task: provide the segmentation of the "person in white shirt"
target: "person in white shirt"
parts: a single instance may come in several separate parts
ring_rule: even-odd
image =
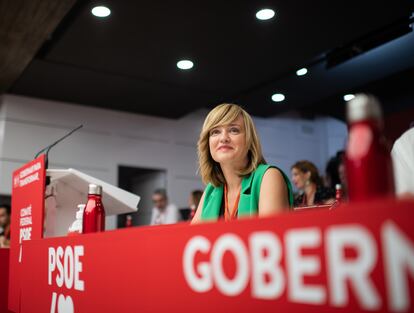
[[[397,196],[414,196],[414,126],[408,130],[399,138],[395,142],[391,153],[393,162],[396,192]]]
[[[173,204],[168,203],[168,199],[167,194],[165,189],[158,189],[153,192],[152,198],[154,205],[152,210],[151,225],[172,224],[178,222],[179,218],[179,212],[177,207]]]

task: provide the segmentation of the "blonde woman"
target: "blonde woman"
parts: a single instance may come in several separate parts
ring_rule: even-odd
[[[198,149],[199,169],[203,182],[207,184],[192,223],[223,218],[227,221],[247,216],[258,216],[262,217],[271,216],[289,209],[294,201],[288,177],[277,167],[267,165],[263,157],[260,142],[252,119],[248,113],[239,106],[234,104],[221,104],[212,110],[205,119],[198,143]]]

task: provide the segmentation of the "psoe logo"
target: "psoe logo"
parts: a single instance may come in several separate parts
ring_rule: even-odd
[[[66,290],[74,290],[82,292],[85,290],[85,282],[81,279],[80,274],[82,273],[83,269],[81,257],[84,256],[84,246],[67,246],[64,248],[60,246],[56,248],[49,246],[48,253],[48,284],[53,286],[54,285],[59,288],[66,287]],[[57,307],[57,313],[75,313],[75,305],[71,296],[66,294],[66,296],[59,291],[52,294],[50,313],[55,313]]]

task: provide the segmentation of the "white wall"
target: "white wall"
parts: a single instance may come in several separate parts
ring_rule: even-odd
[[[338,150],[344,149],[347,132],[345,123],[329,117],[318,117],[312,120],[288,117],[266,118],[258,118],[254,118],[261,140],[265,157],[267,162],[278,166],[290,176],[290,168],[297,160],[310,160],[315,164],[323,176],[326,164],[330,157],[334,156]]]
[[[52,149],[49,156],[49,168],[75,168],[115,185],[118,180],[118,165],[167,170],[167,187],[170,198],[179,207],[186,207],[189,192],[193,189],[204,188],[197,174],[197,165],[196,142],[207,110],[200,110],[176,120],[148,116],[82,106],[11,95],[5,95],[0,99],[0,194],[11,194],[11,172],[33,158],[37,151],[51,143],[79,124],[84,124],[83,128]],[[293,163],[301,158],[313,161],[322,171],[328,158],[334,154],[338,148],[342,148],[345,141],[346,129],[345,124],[330,118],[317,118],[313,121],[293,118],[254,118],[260,135],[266,160],[270,163],[277,165],[288,174]],[[108,221],[108,227],[115,227],[115,218]]]

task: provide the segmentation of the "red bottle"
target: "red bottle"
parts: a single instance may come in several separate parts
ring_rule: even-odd
[[[336,184],[335,187],[336,192],[335,197],[335,201],[339,203],[342,201],[342,188],[341,184]]]
[[[133,225],[132,221],[132,217],[129,213],[127,216],[126,214],[126,222],[125,227],[132,227]]]
[[[342,200],[342,188],[341,184],[336,184],[335,187],[336,192],[335,195],[335,200],[331,206],[330,209],[332,209],[336,208],[341,204]]]
[[[105,214],[104,207],[102,203],[102,187],[98,185],[93,184],[89,184],[88,199],[83,215],[83,233],[88,233],[104,231],[105,229]]]
[[[394,195],[394,184],[392,164],[390,153],[386,146],[382,131],[383,126],[381,110],[378,102],[374,97],[363,94],[359,94],[347,104],[347,118],[349,126],[349,138],[345,156],[345,161],[349,200],[352,202],[369,200],[374,198]]]

